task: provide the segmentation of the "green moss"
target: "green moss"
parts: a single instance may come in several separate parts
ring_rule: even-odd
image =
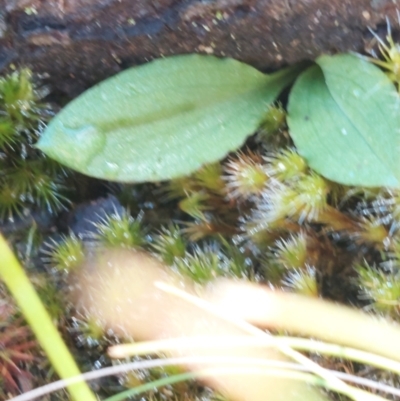
[[[23,69],[0,79],[0,149],[1,159],[0,182],[0,219],[12,218],[21,214],[24,208],[46,209],[51,213],[56,213],[64,209],[70,204],[67,196],[68,188],[64,169],[51,162],[35,149],[34,144],[38,137],[41,127],[46,120],[51,111],[50,107],[41,101],[41,96],[40,92],[33,82],[32,73],[27,69]]]
[[[153,187],[120,185],[121,192],[137,210],[144,210],[136,219],[128,212],[111,214],[95,225],[97,233],[84,240],[95,240],[95,247],[123,247],[131,249],[151,249],[170,269],[203,285],[218,277],[251,280],[311,297],[327,295],[331,298],[356,305],[399,321],[400,287],[400,200],[399,191],[391,188],[371,189],[334,184],[310,169],[304,158],[299,155],[287,135],[286,113],[281,105],[270,109],[261,125],[256,142],[253,137],[239,150],[220,162],[206,165],[190,176],[175,179]],[[42,103],[29,71],[22,70],[0,80],[0,219],[10,219],[23,214],[26,208],[44,210],[54,214],[70,206],[68,198],[69,180],[65,170],[42,155],[32,144],[38,135],[39,123],[45,120],[47,106]],[[55,275],[36,285],[53,318],[59,321],[72,349],[79,355],[82,346],[87,354],[82,355],[84,367],[94,368],[99,360],[107,364],[104,354],[107,345],[122,340],[107,334],[101,326],[89,316],[77,316],[57,290],[66,286],[62,272],[75,272],[87,258],[87,245],[78,237],[70,234],[48,248],[46,261]],[[123,386],[130,387],[151,379],[126,376]],[[179,398],[174,386],[172,393],[154,393],[148,399]],[[112,393],[118,386],[114,383],[98,390],[101,395]],[[197,393],[193,389],[185,388],[189,399]],[[170,374],[165,369],[153,374],[159,377]],[[150,202],[141,194],[154,191]],[[66,322],[74,321],[72,330]],[[101,187],[105,194],[110,188]]]

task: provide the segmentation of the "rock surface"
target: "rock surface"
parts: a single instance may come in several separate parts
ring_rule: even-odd
[[[396,15],[396,0],[0,0],[0,73],[12,65],[27,65],[46,80],[55,91],[68,97],[76,95],[95,83],[129,66],[140,64],[158,57],[176,54],[198,52],[233,57],[264,70],[276,69],[284,65],[307,59],[312,59],[322,53],[350,51],[362,51],[374,41],[367,27],[377,29],[384,38],[386,31],[385,15],[391,19],[394,32],[399,28]]]

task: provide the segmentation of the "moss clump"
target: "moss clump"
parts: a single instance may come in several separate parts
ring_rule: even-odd
[[[37,140],[44,125],[52,113],[50,106],[42,102],[42,97],[46,94],[34,85],[31,72],[27,69],[23,69],[0,79],[0,219],[12,218],[21,213],[26,208],[46,209],[51,213],[55,213],[66,208],[70,204],[66,195],[68,188],[66,181],[66,170],[54,162],[47,159],[42,153],[35,149],[34,144]]]

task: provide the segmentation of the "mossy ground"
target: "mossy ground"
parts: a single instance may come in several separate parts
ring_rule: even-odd
[[[201,284],[220,276],[244,279],[309,296],[327,298],[362,308],[398,321],[400,312],[400,192],[383,188],[349,188],[330,182],[309,169],[305,160],[296,152],[287,130],[284,109],[279,106],[268,111],[260,128],[241,149],[219,163],[205,166],[191,176],[157,184],[123,185],[98,181],[77,175],[50,161],[33,146],[46,122],[54,113],[28,70],[22,70],[0,80],[0,229],[7,237],[27,271],[83,371],[95,369],[112,363],[106,355],[106,347],[123,340],[110,331],[106,333],[90,317],[79,314],[68,299],[68,275],[76,269],[87,254],[102,246],[142,249],[153,254],[173,270]],[[6,399],[32,386],[36,387],[56,379],[49,365],[37,348],[17,310],[5,308],[0,334],[4,339],[4,352],[15,350],[15,345],[7,337],[19,334],[23,356],[14,354],[8,361],[0,351],[0,367],[10,375],[3,375],[0,398]],[[93,387],[95,392],[104,397],[169,372],[155,370],[97,381]],[[147,395],[148,399],[177,399],[217,398],[216,394],[190,383]],[[365,368],[325,358],[317,358],[320,364],[361,374]],[[67,394],[62,392],[42,399],[55,400],[68,399]],[[1,305],[13,305],[4,289],[0,298]],[[385,378],[375,371],[381,380],[398,382],[393,375]]]

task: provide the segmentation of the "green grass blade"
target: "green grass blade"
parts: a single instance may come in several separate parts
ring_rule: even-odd
[[[64,379],[81,374],[79,369],[57,330],[44,306],[20,264],[12,252],[4,238],[0,234],[0,278],[3,279],[17,303],[38,340],[54,368],[60,377]],[[74,401],[97,401],[97,399],[85,382],[82,382],[68,386],[71,397]]]

